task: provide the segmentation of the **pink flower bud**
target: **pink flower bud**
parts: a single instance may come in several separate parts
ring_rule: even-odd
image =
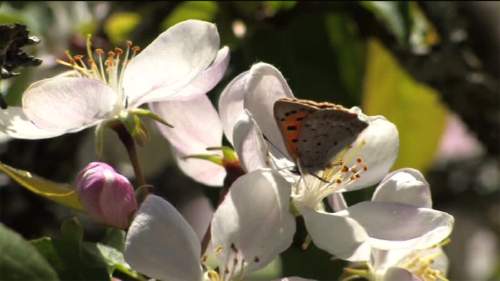
[[[137,207],[134,190],[128,179],[115,171],[112,167],[105,163],[97,162],[92,162],[85,167],[80,173],[77,178],[77,190],[81,202],[88,213],[92,218],[102,223],[119,228],[126,229],[129,225],[130,220]]]

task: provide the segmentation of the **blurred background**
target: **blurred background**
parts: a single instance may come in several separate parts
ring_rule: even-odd
[[[338,103],[348,106],[359,105],[368,115],[382,114],[397,125],[401,138],[399,159],[393,168],[410,167],[420,169],[431,184],[435,208],[452,214],[457,219],[450,244],[445,247],[450,261],[449,279],[469,281],[482,280],[500,280],[499,246],[500,230],[500,2],[343,2],[329,3],[309,1],[211,2],[9,2],[1,1],[0,6],[0,23],[19,23],[27,25],[30,32],[41,40],[40,44],[24,49],[44,61],[39,67],[20,69],[21,75],[2,81],[0,91],[9,105],[19,105],[23,91],[33,82],[65,70],[55,60],[65,58],[64,52],[70,49],[72,54],[84,53],[86,34],[92,33],[95,46],[109,49],[115,46],[124,47],[126,39],[144,47],[160,33],[175,23],[187,19],[200,19],[216,23],[223,43],[231,48],[231,62],[224,79],[209,95],[215,100],[230,80],[256,62],[262,61],[273,64],[283,73],[295,95],[301,98]],[[1,138],[0,161],[7,164],[59,182],[73,182],[77,171],[96,158],[92,129],[48,140],[29,141]],[[167,142],[151,127],[152,141],[138,151],[149,182],[155,185],[155,192],[164,195],[187,216],[206,226],[206,218],[196,218],[196,211],[210,209],[210,203],[217,198],[218,190],[200,185],[183,175],[172,160]],[[27,239],[57,235],[62,220],[75,215],[69,210],[25,190],[2,174],[0,178],[0,221]],[[280,275],[287,276],[295,275],[322,280],[336,280],[344,264],[311,245],[305,252],[299,248],[306,234],[301,227],[295,244],[265,271],[253,276],[251,280],[268,280]],[[124,150],[112,132],[107,132],[104,159],[132,178],[133,174]],[[86,240],[97,241],[104,235],[105,229],[82,216]],[[347,194],[347,199],[352,202],[370,198],[373,188]]]

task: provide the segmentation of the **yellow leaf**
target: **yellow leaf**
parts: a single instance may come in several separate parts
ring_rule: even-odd
[[[370,115],[383,115],[397,125],[400,136],[400,152],[394,168],[409,167],[424,170],[428,169],[432,163],[445,125],[446,108],[440,102],[438,93],[433,89],[414,80],[399,64],[389,51],[385,49],[381,43],[372,39],[368,44],[368,51],[363,93],[363,110]]]
[[[58,183],[33,175],[27,171],[17,169],[0,162],[0,172],[4,173],[17,183],[36,194],[71,208],[79,210],[84,210],[80,202],[77,194],[71,185]]]
[[[186,2],[179,3],[166,19],[162,22],[162,28],[166,29],[175,24],[185,20],[191,19],[195,19],[207,21],[213,21],[217,12],[218,8],[217,3],[213,1],[184,1]]]
[[[110,38],[113,43],[117,44],[121,43],[126,40],[127,40],[131,32],[136,28],[139,23],[141,18],[139,14],[132,12],[121,12],[112,14],[106,21],[104,26],[106,33]]]

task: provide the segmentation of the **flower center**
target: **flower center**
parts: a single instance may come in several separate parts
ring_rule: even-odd
[[[416,251],[409,256],[400,263],[399,266],[406,269],[414,274],[424,281],[447,281],[448,279],[446,278],[444,273],[439,270],[432,267],[435,261],[442,253],[424,253],[421,249],[420,251]]]
[[[249,263],[260,263],[260,259],[257,255],[250,261],[247,260],[243,254],[237,247],[233,242],[230,246],[228,249],[221,245],[217,246],[214,251],[216,256],[224,256],[225,260],[224,262],[224,266],[220,267],[215,270],[209,269],[207,272],[208,280],[213,281],[244,280],[246,273],[245,269]],[[204,262],[202,262],[204,264],[205,268],[206,266]]]
[[[323,199],[332,194],[340,191],[349,184],[359,180],[368,169],[368,165],[359,154],[359,150],[366,143],[363,141],[354,147],[349,147],[339,153],[333,161],[317,174],[301,173],[301,177],[294,186],[293,194],[295,201],[304,206],[311,208],[316,209]]]
[[[112,51],[108,51],[107,54],[100,48],[93,50],[91,36],[88,34],[86,45],[87,53],[87,57],[80,55],[71,55],[69,51],[66,51],[68,61],[57,60],[59,63],[73,69],[75,74],[80,77],[99,80],[108,85],[114,90],[117,96],[117,103],[115,111],[117,113],[126,108],[128,102],[123,90],[123,81],[124,71],[130,60],[137,55],[140,50],[139,46],[134,46],[131,41],[127,41],[127,45],[126,49],[116,48]]]

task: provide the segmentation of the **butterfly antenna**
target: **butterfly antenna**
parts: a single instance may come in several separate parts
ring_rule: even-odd
[[[283,157],[288,158],[288,156],[282,151],[273,143],[263,134],[264,141],[265,139],[274,149],[280,153]]]

